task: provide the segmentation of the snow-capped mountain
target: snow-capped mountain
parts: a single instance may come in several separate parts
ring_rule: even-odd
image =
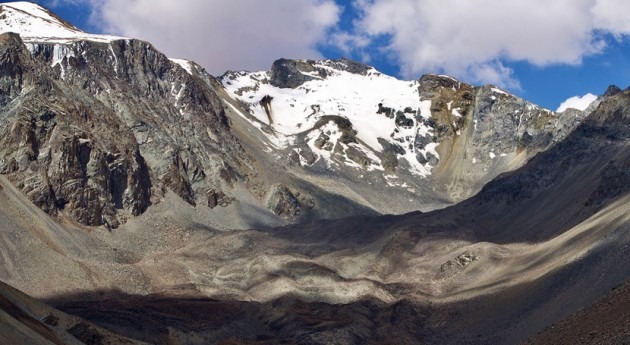
[[[4,141],[0,170],[15,179],[29,181],[21,187],[39,206],[53,214],[66,214],[84,224],[116,226],[173,192],[189,204],[204,207],[209,214],[222,213],[218,221],[228,227],[251,227],[251,213],[261,214],[253,223],[272,224],[362,214],[400,213],[440,208],[471,196],[495,176],[523,165],[528,159],[565,137],[586,113],[580,112],[553,113],[513,96],[493,86],[475,87],[446,76],[427,75],[417,80],[399,80],[360,63],[347,60],[277,60],[268,72],[229,72],[217,79],[193,62],[166,57],[148,43],[128,38],[85,33],[36,4],[18,2],[1,5],[0,30],[20,35],[4,39],[15,47],[2,67],[16,75],[2,96]],[[16,125],[23,122],[34,122],[34,130]],[[41,99],[43,94],[59,101]]]
[[[444,75],[427,75],[418,80],[404,81],[385,75],[371,67],[345,59],[316,61],[280,59],[273,64],[270,71],[254,72],[228,72],[219,79],[236,103],[229,106],[263,134],[268,152],[275,153],[280,161],[286,157],[309,171],[340,176],[356,185],[368,183],[381,192],[368,200],[379,210],[396,213],[418,209],[425,210],[440,206],[431,202],[442,199],[446,203],[461,200],[475,193],[487,182],[502,172],[518,167],[534,155],[566,136],[587,112],[555,113],[520,99],[494,86],[474,87]],[[387,190],[395,194],[408,194],[404,203],[389,201],[378,203]]]
[[[473,86],[444,75],[425,75],[416,80],[397,80],[361,63],[345,60],[277,60],[267,72],[229,72],[216,79],[194,62],[169,58],[146,42],[128,38],[85,33],[38,5],[19,2],[0,5],[0,309],[0,342],[48,344],[106,343],[197,344],[219,343],[400,344],[518,344],[614,289],[621,298],[628,291],[630,234],[630,91],[612,87],[586,111],[550,112],[491,85]],[[611,328],[614,339],[599,331],[579,340],[624,339],[624,304],[613,313],[623,327]],[[7,287],[5,283],[32,295],[37,301]]]
[[[86,40],[102,42],[109,42],[124,38],[120,37],[107,35],[97,35],[86,33],[56,15],[48,10],[36,4],[29,2],[12,2],[1,4],[2,8],[0,24],[0,32],[14,32],[19,34],[25,43],[35,42],[40,43],[44,42],[57,43],[69,43],[75,41],[82,41]]]
[[[421,148],[415,149],[415,135],[434,136],[433,129],[427,125],[431,117],[430,101],[419,102],[418,91],[418,81],[404,81],[385,75],[370,67],[346,60],[302,61],[278,60],[269,72],[234,72],[224,75],[220,80],[231,96],[246,106],[253,122],[261,127],[265,125],[269,127],[267,138],[279,149],[287,149],[303,136],[306,140],[308,156],[298,147],[293,151],[301,157],[300,164],[307,165],[319,164],[328,167],[341,164],[353,166],[360,170],[370,171],[374,170],[383,171],[390,167],[381,158],[384,148],[394,145],[400,147],[397,158],[403,159],[412,175],[425,176],[430,174],[438,155],[435,149],[436,143],[431,143]],[[351,128],[343,128],[343,122],[351,124]]]

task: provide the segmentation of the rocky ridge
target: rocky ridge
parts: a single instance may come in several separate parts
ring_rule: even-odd
[[[192,63],[169,59],[146,42],[120,38],[101,40],[80,37],[60,42],[7,33],[2,36],[2,120],[3,141],[0,171],[9,175],[34,202],[53,215],[63,210],[71,219],[87,225],[106,225],[116,227],[130,215],[139,215],[151,204],[159,201],[168,188],[189,203],[210,207],[229,205],[234,199],[231,192],[238,184],[261,200],[265,192],[253,168],[251,159],[230,131],[229,121],[224,115],[221,102],[210,86],[208,73]],[[13,8],[4,4],[2,9]]]
[[[0,172],[9,175],[32,200],[50,214],[60,214],[86,225],[104,225],[113,228],[161,200],[170,189],[188,203],[220,216],[217,227],[249,227],[255,224],[273,225],[360,214],[398,213],[439,208],[467,198],[499,173],[517,168],[537,153],[546,150],[569,133],[587,113],[579,112],[552,113],[491,86],[473,87],[446,76],[428,75],[417,81],[399,81],[363,64],[344,59],[319,61],[279,59],[269,72],[230,72],[217,80],[193,62],[167,58],[148,43],[129,38],[85,34],[37,5],[18,2],[3,6],[2,30],[19,32],[20,36],[5,34],[3,63],[2,124],[4,150],[0,162]],[[261,222],[249,219],[252,212],[265,214]]]

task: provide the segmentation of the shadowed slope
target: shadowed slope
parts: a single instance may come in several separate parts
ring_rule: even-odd
[[[5,284],[0,281],[0,343],[5,344],[54,345],[73,344],[97,344],[101,345],[114,344],[141,344],[141,342],[132,340],[112,333],[76,317],[65,314],[31,298]]]

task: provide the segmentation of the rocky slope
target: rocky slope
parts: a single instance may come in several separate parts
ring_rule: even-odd
[[[625,284],[615,287],[606,295],[591,305],[580,310],[566,319],[549,327],[529,340],[526,344],[625,344],[630,342],[630,311],[630,281]]]
[[[169,59],[145,42],[116,37],[87,35],[67,25],[37,6],[26,3],[14,3],[2,6],[3,30],[27,31],[20,36],[8,33],[2,35],[2,106],[1,125],[2,137],[0,171],[15,181],[29,198],[50,214],[62,213],[72,219],[86,225],[107,225],[113,228],[130,216],[144,212],[149,205],[159,201],[168,188],[188,203],[209,208],[229,205],[234,199],[234,190],[240,187],[259,200],[266,192],[255,171],[252,160],[231,133],[228,119],[224,115],[220,100],[209,86],[209,77],[200,67],[188,62]],[[46,19],[45,32],[52,31],[59,36],[41,38],[37,33],[23,29],[35,26],[40,18]],[[18,25],[35,21],[34,25]]]
[[[630,89],[608,98],[565,140],[531,160],[528,164],[489,183],[479,194],[455,206],[428,213],[417,212],[401,216],[355,217],[259,231],[216,231],[200,225],[194,207],[182,208],[178,197],[173,196],[112,232],[90,232],[21,222],[5,235],[4,248],[23,247],[4,267],[13,267],[11,283],[47,300],[65,312],[75,314],[121,334],[152,343],[264,342],[275,341],[322,344],[335,340],[341,343],[420,343],[517,344],[593,302],[630,277],[629,267],[623,264],[630,248],[629,144]],[[19,219],[10,212],[33,212],[20,194],[6,186],[0,199],[25,208],[21,211],[0,208],[0,218]],[[39,288],[27,282],[50,281],[51,274],[55,276],[54,287]],[[41,262],[59,262],[41,273]],[[100,249],[84,252],[83,247]]]
[[[79,318],[63,313],[29,297],[5,284],[0,281],[0,342],[4,344],[60,345],[65,344],[100,344],[104,345],[113,344],[145,344],[139,341],[120,336]]]

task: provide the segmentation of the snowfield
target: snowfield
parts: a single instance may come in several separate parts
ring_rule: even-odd
[[[117,36],[88,34],[68,23],[60,19],[42,7],[36,4],[27,2],[2,3],[4,19],[0,23],[0,32],[13,32],[19,34],[24,42],[39,43],[69,43],[80,40],[87,40],[107,43],[112,41],[126,38]]]
[[[424,136],[432,136],[433,128],[427,126],[417,118],[429,119],[431,115],[431,100],[420,101],[418,91],[418,81],[403,81],[383,74],[371,67],[365,75],[352,73],[332,67],[328,60],[311,62],[315,69],[322,69],[326,71],[326,77],[322,78],[315,72],[301,72],[314,78],[295,88],[281,88],[270,84],[270,72],[231,72],[221,78],[222,83],[230,95],[247,106],[251,115],[260,122],[269,125],[275,133],[267,135],[272,142],[291,143],[288,138],[311,130],[322,116],[331,115],[340,116],[350,120],[360,142],[366,146],[359,149],[369,155],[384,151],[379,139],[404,147],[405,154],[399,154],[399,158],[406,159],[412,173],[423,176],[430,174],[431,166],[426,163],[421,165],[416,158],[417,154],[438,156],[433,143],[420,150],[415,150],[415,139],[417,135]],[[331,154],[314,146],[314,142],[320,130],[310,134],[308,143],[312,150],[321,158],[331,160]],[[395,119],[397,111],[404,112],[405,117],[414,124],[410,126],[397,126]],[[260,100],[266,96],[272,96],[270,120]],[[378,113],[380,107],[393,109],[393,114],[389,117],[383,113]],[[330,123],[325,126],[327,131],[335,134],[335,130],[328,127],[336,125]],[[331,142],[338,140],[338,136],[331,136]],[[347,163],[351,167],[357,164]],[[380,164],[379,159],[372,159]]]

